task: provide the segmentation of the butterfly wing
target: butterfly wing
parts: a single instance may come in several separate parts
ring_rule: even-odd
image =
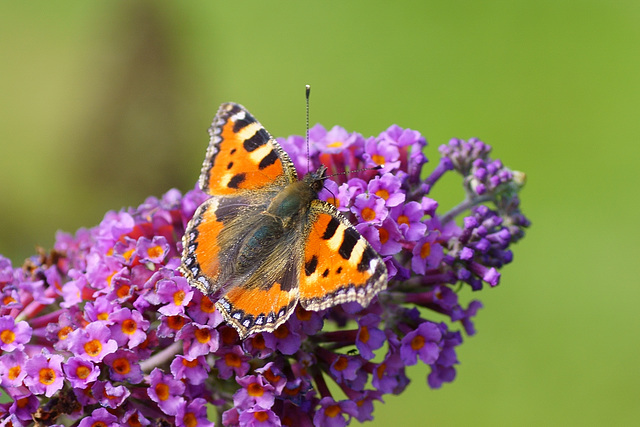
[[[387,287],[387,270],[384,261],[365,239],[333,205],[320,200],[313,200],[309,212],[310,221],[304,251],[304,265],[300,268],[299,279],[300,304],[306,309],[317,311],[342,303],[355,301],[366,307],[376,294]]]
[[[295,168],[290,158],[278,143],[252,115],[241,105],[233,103],[224,103],[219,109],[209,130],[210,142],[202,168],[199,183],[201,189],[211,195],[228,195],[275,186],[283,187],[298,180]]]
[[[238,241],[257,228],[260,215],[274,196],[289,184],[297,181],[296,171],[288,155],[255,118],[243,106],[227,102],[219,108],[209,132],[211,137],[199,180],[200,188],[212,196],[199,207],[187,227],[183,239],[183,249],[181,270],[192,285],[209,295],[229,287],[228,281],[233,278]]]

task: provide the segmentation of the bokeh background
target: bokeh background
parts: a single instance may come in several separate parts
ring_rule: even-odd
[[[96,225],[107,210],[140,204],[149,194],[158,196],[173,186],[185,191],[194,186],[208,141],[206,130],[221,101],[244,103],[276,136],[304,133],[305,120],[303,86],[312,84],[311,121],[372,135],[394,123],[421,131],[429,140],[428,157],[437,160],[437,147],[452,138],[482,138],[509,167],[527,172],[528,182],[522,194],[522,207],[533,223],[527,237],[514,248],[515,262],[503,270],[502,285],[464,298],[480,298],[485,306],[476,319],[478,335],[466,339],[459,351],[458,379],[436,391],[426,387],[427,367],[419,365],[409,371],[413,381],[405,393],[376,406],[374,425],[632,425],[640,418],[638,227],[638,163],[640,159],[640,4],[636,1],[385,1],[181,2],[149,1],[1,2],[0,11],[0,252],[19,265],[37,246],[52,247],[55,231]],[[455,204],[463,193],[453,181],[436,194],[445,207]]]

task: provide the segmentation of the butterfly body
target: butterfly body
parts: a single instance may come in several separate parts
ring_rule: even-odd
[[[387,273],[383,260],[333,205],[318,199],[318,192],[322,189],[326,170],[323,166],[299,180],[293,164],[285,151],[243,107],[231,103],[222,105],[210,130],[211,139],[200,178],[200,187],[211,196],[196,211],[185,232],[181,270],[191,283],[213,299],[227,322],[234,327],[242,338],[259,331],[272,331],[287,320],[298,302],[306,309],[320,310],[342,302],[355,301],[365,305],[386,285]]]

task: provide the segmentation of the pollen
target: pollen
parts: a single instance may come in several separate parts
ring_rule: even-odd
[[[383,189],[379,189],[379,190],[375,192],[375,194],[385,200],[387,200],[389,197],[389,193],[387,190]]]
[[[198,423],[198,421],[194,413],[190,412],[185,414],[182,421],[185,427],[197,427]]]
[[[399,215],[397,219],[397,223],[400,224],[407,224],[407,226],[410,222],[408,216],[404,215]]]
[[[342,147],[343,143],[342,141],[335,141],[326,145],[328,146],[326,147],[333,148],[337,148]]]
[[[161,246],[156,245],[147,249],[147,253],[150,258],[156,258],[160,257],[163,253],[163,250]]]
[[[182,360],[182,364],[186,367],[188,368],[192,368],[197,367],[199,363],[197,358],[191,361],[187,361],[189,360],[183,358]]]
[[[206,343],[210,341],[211,339],[211,335],[209,330],[204,328],[202,329],[197,329],[194,334],[198,342],[202,343]]]
[[[12,366],[8,371],[8,376],[10,380],[14,380],[17,379],[20,374],[22,370],[20,366]]]
[[[9,296],[5,296],[2,301],[5,306],[16,302],[16,301],[13,297]]]
[[[49,385],[53,383],[56,379],[56,374],[54,370],[50,368],[42,368],[39,372],[39,379],[40,383],[47,385]]]
[[[0,339],[3,343],[8,344],[12,344],[15,340],[15,333],[8,329],[4,329],[0,334]]]
[[[169,392],[169,386],[164,383],[160,383],[155,386],[155,390],[158,398],[159,400],[164,401],[168,399],[170,395]]]
[[[263,335],[261,334],[257,334],[252,340],[252,345],[255,349],[259,350],[263,350],[267,347],[266,346]]]
[[[378,230],[380,242],[381,244],[385,244],[389,239],[389,232],[385,229],[383,228],[379,228]]]
[[[126,284],[122,284],[117,290],[116,293],[119,299],[120,298],[121,299],[126,297],[129,295],[130,291],[130,286]]]
[[[253,413],[254,417],[257,421],[262,423],[267,421],[269,418],[269,414],[265,411],[257,411]]]
[[[376,154],[372,156],[372,160],[377,164],[379,165],[383,165],[387,162],[386,161],[385,157],[379,154]]]
[[[125,260],[129,261],[135,251],[135,248],[133,248],[123,253],[123,258],[124,256]]]
[[[87,354],[92,357],[95,357],[99,355],[102,351],[102,344],[99,340],[95,339],[94,339],[84,344],[84,349]]]
[[[348,361],[346,357],[340,356],[336,361],[333,366],[337,371],[341,371],[345,370],[348,366]]]
[[[181,290],[180,290],[176,292],[175,292],[173,296],[174,304],[177,306],[181,306],[183,303],[185,296],[185,292]]]
[[[364,207],[366,208],[362,209],[361,214],[362,218],[366,221],[370,221],[375,219],[376,218],[376,214],[374,210],[368,207]]]
[[[65,326],[60,329],[57,334],[59,340],[65,340],[68,338],[69,332],[70,334],[73,330],[73,328],[69,326]]]
[[[90,375],[91,371],[87,366],[80,365],[76,370],[76,376],[81,379],[85,379]]]
[[[213,313],[215,310],[215,306],[211,299],[207,297],[203,297],[201,300],[200,305],[200,309],[205,313]]]
[[[125,375],[131,372],[131,366],[129,361],[125,358],[119,358],[114,360],[112,367],[114,371],[121,375]]]
[[[229,353],[225,354],[225,363],[229,366],[235,368],[239,368],[241,365],[241,360],[239,356],[233,353]]]
[[[324,414],[331,418],[335,418],[337,416],[341,413],[341,409],[339,405],[331,405],[326,408],[325,409]]]
[[[175,330],[179,330],[183,327],[185,323],[185,319],[181,316],[177,315],[172,316],[168,317],[167,322],[168,326],[172,329]]]
[[[251,383],[247,388],[248,395],[254,397],[261,397],[264,393],[264,389],[260,384],[256,383]]]
[[[362,326],[360,329],[359,339],[362,343],[366,343],[369,341],[370,337],[369,331],[367,326]]]
[[[287,326],[283,324],[279,327],[273,332],[274,336],[279,339],[284,339],[288,337],[289,335],[289,330]]]
[[[418,335],[412,339],[411,342],[411,348],[414,350],[419,350],[423,348],[425,343],[425,339],[422,335]]]
[[[130,335],[134,334],[137,330],[137,323],[132,319],[127,319],[125,320],[124,320],[121,326],[121,328],[122,332],[128,335]]]
[[[106,312],[102,312],[97,315],[97,319],[101,321],[105,321],[108,320],[109,315],[110,314]]]
[[[420,255],[423,259],[429,256],[430,254],[431,249],[431,245],[429,242],[425,242],[420,249]]]

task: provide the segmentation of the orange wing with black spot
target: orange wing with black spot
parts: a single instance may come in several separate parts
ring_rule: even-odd
[[[257,190],[273,186],[285,186],[298,180],[295,168],[289,157],[279,144],[251,114],[241,105],[233,103],[224,103],[219,109],[209,130],[210,142],[203,165],[199,181],[200,188],[208,194],[217,196],[238,194],[248,190]]]
[[[387,270],[384,261],[365,239],[334,206],[324,201],[314,200],[311,205],[309,213],[310,220],[304,253],[304,263],[301,268],[299,285],[300,303],[306,309],[317,311],[345,302],[355,301],[364,306],[368,305],[372,298],[387,286]]]

